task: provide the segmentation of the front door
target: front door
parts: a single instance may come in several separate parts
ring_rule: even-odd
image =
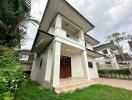
[[[71,57],[63,56],[61,56],[60,63],[60,78],[66,78],[71,77]]]

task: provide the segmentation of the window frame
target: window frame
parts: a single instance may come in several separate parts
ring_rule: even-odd
[[[93,67],[94,69],[93,62],[92,61],[88,61],[88,67],[92,69]],[[91,64],[91,65],[90,66],[90,64]]]
[[[108,54],[108,50],[107,49],[103,49],[105,50],[102,50],[103,54],[106,54],[104,55]],[[106,52],[105,53],[105,51],[106,51]]]

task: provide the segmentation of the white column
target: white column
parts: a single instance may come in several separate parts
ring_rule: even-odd
[[[82,65],[84,72],[84,78],[88,80],[91,80],[90,75],[89,68],[88,67],[88,63],[86,50],[82,51]]]
[[[60,36],[61,34],[62,21],[62,16],[58,14],[56,17],[55,22],[55,30],[54,34]]]
[[[83,46],[85,46],[85,43],[84,34],[82,30],[80,30],[80,41]]]
[[[60,71],[60,59],[61,47],[61,43],[57,41],[55,41],[55,43],[53,45],[53,59],[51,73],[51,81],[52,87],[60,86],[59,85]]]

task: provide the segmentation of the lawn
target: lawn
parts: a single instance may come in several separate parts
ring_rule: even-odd
[[[41,86],[34,82],[28,82],[27,85],[24,86],[17,91],[15,96],[15,100],[132,100],[132,91],[122,89],[118,88],[114,88],[109,86],[99,85],[93,85],[84,89],[78,90],[74,91],[76,92],[71,93],[67,93],[59,94],[60,95],[55,94],[49,90],[43,89]]]

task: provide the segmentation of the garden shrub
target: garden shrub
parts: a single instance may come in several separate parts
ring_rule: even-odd
[[[101,74],[121,74],[130,75],[131,74],[128,68],[124,69],[117,69],[119,70],[115,69],[115,70],[113,69],[109,70],[111,69],[107,70],[99,70],[98,72]]]
[[[23,81],[25,78],[25,76],[23,72],[22,68],[19,63],[19,55],[13,50],[12,49],[0,46],[0,100],[11,100],[12,96],[13,98],[13,93],[21,86]]]
[[[0,47],[0,68],[8,66],[8,64],[13,64],[19,61],[19,57],[18,53],[17,53],[13,50],[12,49],[1,46]]]
[[[99,72],[99,76],[101,77],[112,78],[123,79],[127,79],[131,80],[132,79],[131,74],[128,68],[124,69],[116,69],[102,70],[97,71]]]

